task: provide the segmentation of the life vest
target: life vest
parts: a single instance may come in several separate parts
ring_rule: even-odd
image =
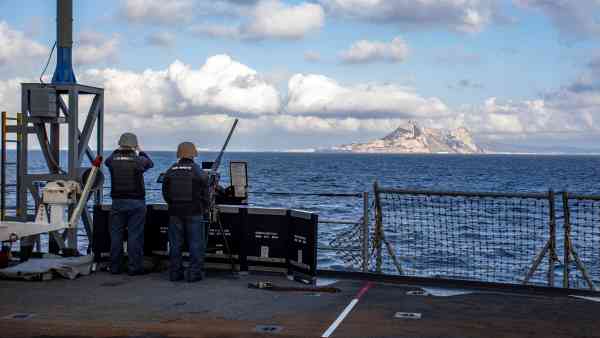
[[[113,153],[112,164],[110,168],[111,180],[111,197],[114,199],[145,199],[145,190],[143,172],[140,167],[140,158],[133,150],[117,150]]]

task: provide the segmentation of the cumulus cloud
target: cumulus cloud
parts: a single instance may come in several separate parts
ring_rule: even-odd
[[[19,78],[5,80],[4,81],[0,80],[0,111],[5,111],[13,113],[19,111],[20,111],[20,97],[21,88],[20,84],[25,81]]]
[[[248,40],[253,39],[257,40],[270,38],[281,39],[299,39],[312,32],[318,30],[323,26],[325,19],[324,9],[319,5],[311,3],[287,4],[279,0],[261,0],[255,4],[252,8],[242,12],[243,22],[238,25],[232,25],[204,24],[194,26],[191,30],[193,34],[214,37],[242,39]]]
[[[253,38],[266,38],[270,37],[288,39],[296,39],[301,38],[308,33],[312,31],[318,30],[323,26],[325,18],[324,10],[320,5],[311,3],[303,3],[296,5],[287,5],[278,0],[264,0],[259,2],[254,10],[250,21],[241,26],[242,33],[247,36]]]
[[[288,81],[288,100],[286,110],[288,114],[337,117],[379,118],[388,117],[404,118],[409,117],[425,117],[445,115],[449,112],[448,108],[439,98],[425,98],[415,93],[412,89],[393,85],[365,84],[353,86],[343,86],[333,79],[320,75],[311,75],[296,74]]]
[[[292,4],[279,0],[176,0],[170,1],[148,0],[126,0],[122,8],[123,15],[131,22],[154,24],[187,24],[191,22],[202,22],[191,26],[190,31],[196,35],[225,38],[244,39],[265,39],[269,38],[282,39],[300,39],[311,32],[319,30],[323,26],[325,19],[324,9],[318,3],[304,2]],[[220,24],[206,20],[210,17],[212,19],[222,17],[227,24]]]
[[[409,48],[406,42],[400,37],[395,37],[391,42],[387,42],[363,40],[357,41],[347,50],[341,53],[340,56],[344,63],[358,63],[383,62],[397,63],[405,61],[409,53]]]
[[[33,59],[37,58],[41,59],[49,53],[48,48],[28,38],[21,32],[13,29],[4,21],[0,21],[0,67],[9,64],[13,64],[22,63],[24,59]]]
[[[365,20],[371,22],[397,24],[413,28],[430,29],[434,27],[440,27],[459,32],[472,33],[480,32],[490,23],[501,16],[492,0],[440,0],[436,1],[424,0],[318,0],[331,14]]]
[[[106,104],[108,110],[143,116],[150,116],[154,114],[162,114],[174,116],[186,116],[200,114],[210,114],[257,115],[278,113],[281,103],[278,91],[258,75],[256,71],[232,59],[226,55],[218,55],[209,58],[199,70],[177,61],[171,64],[167,69],[157,71],[149,70],[139,73],[113,69],[94,69],[86,71],[81,79],[103,86],[107,97],[111,98]]]
[[[600,0],[594,0],[573,1],[557,0],[514,0],[516,4],[522,7],[535,9],[541,11],[550,18],[559,31],[562,36],[568,39],[587,38],[600,38]]]
[[[160,47],[169,47],[173,45],[175,41],[175,37],[173,34],[166,31],[160,31],[151,34],[146,37],[146,42],[150,45]]]
[[[487,99],[482,105],[465,108],[457,114],[455,121],[468,127],[483,137],[493,137],[499,135],[503,135],[508,138],[512,135],[529,136],[538,134],[553,135],[568,133],[597,133],[600,129],[600,82],[589,81],[585,78],[553,91],[546,93],[541,97],[536,99],[517,101],[500,101],[495,98]]]
[[[118,57],[120,38],[116,34],[110,37],[108,37],[100,33],[91,31],[85,31],[80,34],[77,47],[76,45],[77,50],[74,54],[74,63],[77,65],[91,65],[106,62],[114,62]]]

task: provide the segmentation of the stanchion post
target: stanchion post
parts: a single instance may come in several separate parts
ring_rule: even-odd
[[[375,207],[376,213],[376,217],[375,242],[374,242],[376,253],[376,272],[381,274],[382,270],[382,236],[383,232],[382,217],[382,211],[381,206],[379,186],[377,181],[375,181],[374,186]]]
[[[548,256],[549,261],[548,276],[548,284],[550,287],[554,287],[554,267],[556,256],[556,226],[555,203],[555,194],[553,190],[550,190],[548,195],[549,201],[549,206],[550,220],[549,224],[550,242]]]
[[[5,169],[7,158],[6,142],[7,126],[7,112],[3,111],[1,114],[1,126],[2,130],[1,141],[1,152],[0,177],[1,182],[0,189],[0,207],[1,211],[0,216],[0,220],[4,222],[6,215],[6,167]]]
[[[369,260],[369,200],[369,192],[363,192],[363,212],[362,235],[362,272],[368,272]]]
[[[571,227],[570,220],[569,198],[567,192],[562,192],[563,201],[564,223],[564,259],[563,282],[563,288],[569,288],[569,270],[570,260],[571,244],[570,237]]]

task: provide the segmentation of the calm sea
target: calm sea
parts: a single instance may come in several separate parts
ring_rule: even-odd
[[[231,153],[225,154],[222,169],[222,181],[226,186],[229,181],[227,169],[228,161],[233,160],[247,161],[250,190],[250,204],[257,206],[295,208],[318,212],[322,219],[359,219],[362,211],[362,200],[354,197],[325,197],[301,195],[291,196],[269,195],[262,192],[327,193],[344,193],[371,192],[375,180],[379,180],[381,186],[437,190],[497,192],[541,192],[551,190],[590,194],[600,194],[600,156],[501,155],[392,155],[358,154],[292,153]],[[173,163],[175,156],[174,152],[149,152],[156,166],[146,174],[149,203],[162,202],[156,177]],[[325,246],[343,227],[320,225],[320,243]],[[319,259],[320,267],[338,267],[341,263],[333,253],[321,253]],[[44,167],[41,152],[32,152],[30,158],[30,171],[41,171]],[[217,153],[201,153],[200,160],[213,160]],[[14,157],[14,152],[10,152],[8,157]],[[14,177],[14,172],[9,172],[9,177]]]

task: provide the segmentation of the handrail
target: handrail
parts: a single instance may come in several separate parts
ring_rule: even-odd
[[[561,194],[566,194],[566,195],[569,199],[584,200],[600,201],[600,195],[589,195],[570,193],[564,192]]]
[[[363,223],[359,220],[360,221],[345,220],[320,220],[317,222],[327,224],[360,224]]]
[[[412,195],[425,195],[429,196],[434,195],[439,196],[462,197],[479,197],[502,198],[521,198],[544,199],[548,199],[548,193],[521,193],[491,192],[471,192],[449,191],[438,191],[416,190],[410,190],[390,188],[378,188],[376,192],[393,194]]]

